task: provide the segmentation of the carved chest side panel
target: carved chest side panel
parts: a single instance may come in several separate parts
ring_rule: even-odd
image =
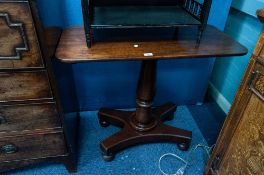
[[[252,92],[250,99],[246,108],[244,112],[241,120],[236,130],[232,140],[226,153],[219,170],[219,174],[224,175],[238,175],[243,174],[256,175],[264,173],[264,103],[263,99],[264,75],[263,77],[264,70],[264,66],[259,63],[257,63],[254,69],[252,78],[249,82],[249,87],[251,88],[247,90]]]
[[[254,95],[252,95],[248,106],[245,112],[244,117],[241,122],[235,134],[228,150],[226,154],[228,156],[222,161],[223,163],[221,168],[218,173],[222,175],[241,174],[262,174],[264,171],[264,104]]]

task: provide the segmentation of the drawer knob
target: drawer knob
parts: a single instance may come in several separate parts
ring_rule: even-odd
[[[7,122],[5,118],[6,117],[0,116],[0,125],[3,124],[5,124]]]
[[[8,144],[1,147],[1,152],[5,153],[6,154],[11,154],[16,153],[18,149],[17,148],[15,145],[11,144]]]

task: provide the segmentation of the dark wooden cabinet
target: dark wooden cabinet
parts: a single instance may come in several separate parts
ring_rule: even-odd
[[[264,93],[264,30],[263,30],[251,59],[233,104],[219,137],[212,156],[207,166],[206,174],[229,175],[252,175],[250,174],[258,175],[263,174],[264,170]],[[258,12],[259,18],[263,23],[264,15],[264,10]]]
[[[185,27],[190,26],[197,27],[197,43],[200,43],[203,32],[206,27],[209,14],[211,8],[212,0],[199,0],[201,1],[193,0],[82,0],[82,5],[84,25],[86,39],[88,48],[91,48],[92,42],[96,40],[94,36],[94,30],[103,29],[120,29],[153,28],[172,28]],[[177,29],[174,34],[177,35]]]
[[[66,141],[67,136],[65,133],[64,120],[58,94],[56,90],[50,57],[54,55],[56,45],[60,36],[60,30],[56,29],[44,30],[49,37],[45,37],[38,16],[35,1],[27,0],[0,0],[0,172],[6,171],[49,160],[59,161],[65,164],[69,171],[75,171],[72,156],[72,145]]]

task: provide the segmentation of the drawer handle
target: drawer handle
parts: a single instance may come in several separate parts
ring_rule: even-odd
[[[0,117],[0,125],[3,124],[7,123],[7,121],[5,117],[1,116]]]
[[[15,145],[11,144],[8,144],[1,147],[1,152],[7,154],[11,154],[16,153],[18,149],[17,148]]]

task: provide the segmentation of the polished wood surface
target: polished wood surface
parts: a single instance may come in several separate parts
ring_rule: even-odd
[[[72,118],[73,117],[69,117],[65,118],[64,116],[64,112],[65,112],[62,107],[61,100],[57,86],[57,83],[55,79],[56,79],[54,73],[54,68],[52,64],[52,59],[55,59],[55,52],[57,48],[62,31],[60,28],[54,27],[52,28],[47,28],[43,30],[39,27],[38,31],[40,34],[41,41],[43,42],[45,46],[43,49],[45,49],[46,53],[46,64],[48,72],[50,78],[51,86],[53,93],[54,97],[56,100],[57,109],[61,120],[61,124],[63,125],[63,131],[67,140],[67,144],[68,152],[67,156],[61,157],[63,156],[58,155],[55,159],[62,160],[62,161],[67,169],[70,173],[78,171],[77,170],[78,153],[79,147],[79,133],[80,113],[79,106],[76,107],[74,112],[76,112],[76,116]],[[45,34],[41,36],[42,32]],[[75,98],[77,98],[76,95]]]
[[[60,155],[66,155],[67,151],[65,146],[64,137],[61,131],[60,133],[48,134],[30,135],[18,137],[12,137],[0,138],[0,144],[1,150],[2,150],[5,145],[11,144],[15,148],[13,152],[5,152],[3,150],[0,155],[0,161],[7,161],[5,162],[12,161],[16,161],[37,158],[45,158]]]
[[[37,104],[5,105],[0,105],[0,137],[7,136],[15,135],[28,134],[43,132],[53,132],[55,129],[62,128],[60,118],[59,120],[58,114],[55,103],[46,103],[41,104]]]
[[[82,27],[74,27],[65,29],[62,35],[56,54],[57,58],[64,62],[70,63],[74,63],[92,61],[137,60],[171,59],[180,58],[190,58],[213,57],[243,55],[247,53],[247,49],[222,32],[209,25],[204,33],[199,46],[197,46],[195,37],[191,36],[196,34],[196,32],[192,32],[193,28],[187,29],[183,31],[179,31],[179,35],[177,40],[173,40],[169,39],[161,41],[137,41],[133,40],[129,41],[101,41],[95,42],[92,48],[88,49],[86,43],[84,31]],[[133,47],[136,43],[139,47]],[[144,54],[151,55],[149,56],[144,56]]]
[[[205,174],[219,175],[240,174],[263,174],[264,169],[263,162],[264,153],[263,151],[264,139],[263,141],[264,129],[264,63],[264,31],[263,29],[248,65],[233,104],[224,125],[216,144],[215,148],[206,168]]]
[[[21,51],[21,60],[10,59],[8,60],[4,59],[0,59],[0,69],[18,69],[29,68],[44,67],[41,53],[35,28],[30,11],[31,11],[30,7],[29,2],[25,1],[21,1],[17,0],[18,1],[9,1],[11,2],[4,1],[0,1],[0,14],[7,14],[9,19],[11,23],[18,24],[22,24],[25,35],[25,38],[27,42],[28,47],[28,51]],[[9,26],[6,21],[7,17],[0,16],[0,56],[12,56],[16,55],[15,50],[16,47],[24,47],[24,43],[22,39],[21,29],[19,27]]]
[[[30,71],[28,72],[19,72],[15,73],[11,72],[0,72],[0,102],[19,101],[27,101],[36,100],[51,99],[53,98],[51,90],[49,83],[48,76],[46,71]]]
[[[49,58],[53,59],[56,51],[59,40],[61,36],[62,30],[60,28],[54,27],[48,27],[50,28],[45,28],[44,30],[45,44],[46,42],[47,52],[49,54],[47,54]]]
[[[61,34],[61,30],[57,28],[48,29],[44,31],[41,26],[36,5],[36,1],[26,0],[0,0],[0,98],[0,148],[1,152],[0,159],[0,173],[30,165],[46,161],[54,161],[63,163],[70,172],[76,171],[76,167],[73,161],[73,157],[72,153],[73,147],[69,141],[64,122],[63,112],[60,103],[52,68],[51,59],[54,55]],[[72,128],[69,133],[75,133]]]
[[[153,108],[153,100],[155,95],[156,79],[156,67],[158,59],[170,59],[211,57],[238,56],[247,54],[247,49],[222,32],[211,26],[208,26],[199,46],[193,36],[195,28],[190,28],[182,30],[178,30],[177,40],[172,40],[171,36],[166,36],[166,40],[156,40],[154,37],[142,40],[128,40],[121,37],[119,41],[113,40],[112,36],[107,35],[108,39],[95,42],[92,48],[88,49],[86,45],[84,30],[79,27],[68,28],[64,30],[58,47],[56,53],[56,57],[63,62],[70,63],[74,63],[94,61],[140,60],[142,60],[141,72],[139,77],[136,102],[137,106],[136,111],[130,112],[102,108],[98,114],[100,124],[104,127],[109,126],[109,124],[115,125],[122,128],[122,130],[101,142],[101,148],[104,160],[111,161],[119,151],[133,145],[154,142],[173,142],[177,143],[180,150],[188,150],[192,139],[192,132],[173,127],[163,124],[164,121],[173,119],[174,113],[176,109],[176,105],[169,103],[159,107]]]
[[[54,69],[53,65],[51,60],[55,58],[55,52],[58,45],[59,40],[61,36],[62,31],[61,29],[56,27],[52,28],[48,28],[44,29],[40,27],[42,25],[41,24],[37,25],[36,25],[40,40],[40,43],[42,43],[42,49],[44,52],[46,65],[48,72],[53,93],[55,100],[56,98],[56,103],[59,116],[60,117],[63,128],[64,135],[65,135],[68,152],[66,156],[62,156],[58,155],[54,159],[62,162],[70,173],[75,172],[77,171],[78,151],[79,126],[80,118],[80,114],[78,109],[76,112],[76,117],[72,119],[71,117],[65,118],[64,116],[64,112],[61,103],[61,101],[58,90],[53,69]],[[35,18],[38,15],[34,15]],[[37,18],[36,21],[40,21]]]
[[[168,103],[164,105],[159,107],[153,108],[153,103],[155,95],[156,87],[156,82],[157,60],[152,60],[148,61],[142,61],[141,71],[138,83],[136,103],[137,104],[136,111],[131,112],[108,109],[103,108],[99,111],[98,115],[100,123],[103,127],[107,126],[111,124],[122,128],[122,130],[112,136],[101,142],[100,146],[103,154],[103,158],[108,161],[112,160],[117,153],[123,149],[134,145],[155,142],[171,142],[178,143],[179,148],[186,151],[189,147],[191,142],[192,137],[192,133],[189,131],[177,128],[164,124],[163,122],[173,119],[177,106],[171,103]]]

